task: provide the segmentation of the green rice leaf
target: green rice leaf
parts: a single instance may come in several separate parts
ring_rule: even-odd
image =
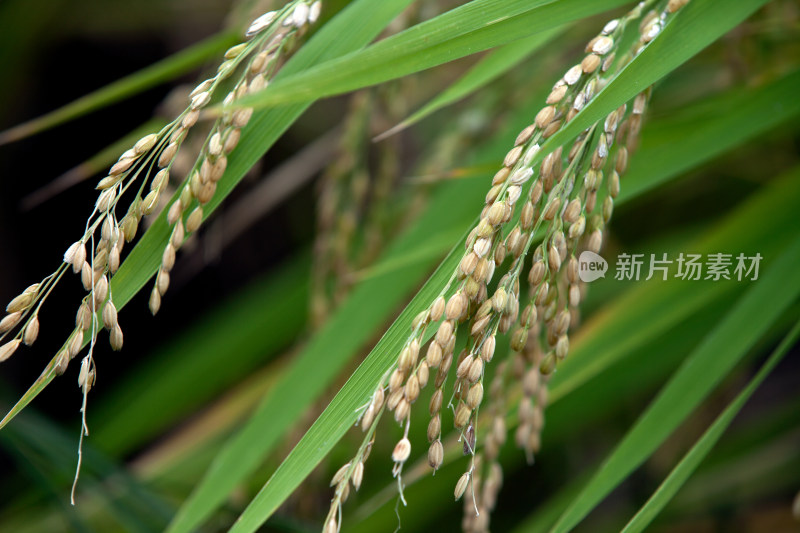
[[[305,319],[308,296],[308,254],[303,254],[264,278],[248,285],[244,290],[218,305],[207,315],[198,319],[190,328],[157,348],[147,361],[133,369],[125,381],[113,388],[93,410],[93,416],[103,421],[92,434],[92,441],[101,448],[121,455],[129,452],[166,429],[177,420],[224,391],[226,387],[264,362],[264,357],[288,346],[300,332]],[[281,305],[265,305],[265,302],[279,302]],[[202,381],[203,387],[191,386]]]
[[[545,142],[539,154],[543,157],[576,136],[583,130],[602,119],[612,110],[627,102],[639,93],[678,67],[747,18],[757,9],[765,4],[767,0],[743,0],[735,2],[720,2],[713,0],[693,0],[678,12],[659,34],[630,62],[571,120]]]
[[[359,48],[371,41],[399,11],[412,0],[392,0],[364,9],[361,2],[353,3],[323,28],[285,64],[276,79],[298,72],[315,64]],[[230,156],[226,173],[218,183],[214,197],[204,208],[205,219],[211,214],[251,168],[298,117],[309,107],[308,103],[255,112],[247,126],[243,130],[240,143]],[[162,212],[125,259],[110,283],[110,288],[117,308],[122,309],[135,294],[139,292],[158,269],[163,249],[171,235],[166,219],[166,213]],[[6,425],[48,385],[55,376],[56,357],[52,358],[40,376],[0,422],[0,430]],[[351,16],[354,12],[362,19],[357,24]]]
[[[728,293],[741,290],[740,282],[703,282],[687,283],[680,280],[638,284],[585,323],[576,333],[575,348],[551,381],[551,402],[577,390],[585,383],[648,340],[667,331],[699,310]],[[800,168],[796,168],[777,179],[739,208],[733,211],[720,222],[715,230],[694,241],[685,248],[703,253],[712,253],[722,250],[734,250],[752,255],[756,253],[776,253],[787,244],[794,215],[790,205],[800,193]]]
[[[288,103],[308,101],[343,93],[391,80],[545,31],[625,4],[623,0],[474,0],[376,43],[365,49],[319,65],[302,73],[275,83],[262,93],[241,99],[236,105],[262,107]]]
[[[545,45],[564,31],[564,27],[544,31],[500,47],[492,51],[473,66],[470,70],[430,101],[406,119],[377,137],[376,140],[381,140],[401,131],[427,117],[439,110],[460,100],[480,89],[520,64]]]
[[[232,32],[224,32],[208,38],[167,58],[84,96],[60,108],[41,116],[0,132],[0,145],[7,144],[44,131],[125,99],[159,84],[177,77],[201,65],[210,58],[216,56],[237,42],[238,36]]]
[[[794,96],[800,92],[800,69],[766,83],[755,87],[736,88],[709,99],[679,115],[647,123],[640,148],[631,161],[620,198],[629,198],[648,192],[676,174],[684,172],[763,135],[782,124],[791,121],[800,115],[800,100]]]
[[[122,528],[126,531],[146,533],[162,530],[171,515],[172,507],[164,500],[87,442],[83,449],[83,464],[77,494],[82,512],[76,513],[75,508],[69,505],[66,495],[75,473],[77,424],[72,435],[34,412],[26,412],[16,423],[0,434],[0,445],[19,460],[23,468],[29,471],[30,475],[42,481],[46,490],[52,493],[53,500],[64,506],[59,516],[39,516],[33,520],[29,517],[21,520],[21,524],[13,526],[9,523],[11,517],[4,518],[4,526],[13,531],[34,531],[37,519],[43,519],[39,531],[53,529],[53,521],[73,517],[78,520],[92,516],[91,522],[101,514],[103,520],[111,519],[116,523],[107,525],[111,528]],[[103,489],[103,480],[114,478],[116,489],[110,492]],[[84,495],[95,495],[99,498],[92,504]]]
[[[375,384],[392,363],[403,342],[412,318],[429,303],[446,281],[459,259],[458,249],[463,245],[463,238],[407,307],[319,418],[241,515],[230,531],[237,533],[254,531],[264,522],[355,421],[357,408],[365,403]],[[679,14],[636,60],[626,67],[602,92],[553,139],[575,124],[582,113],[593,113],[598,120],[668,72],[648,62],[647,50],[653,49],[665,53],[671,61],[669,69],[674,68],[688,59],[755,9],[760,2],[749,2],[746,9],[737,8],[732,16],[724,16],[711,22],[720,6],[698,0],[701,9]],[[690,30],[697,24],[711,24],[718,33],[706,31],[695,40],[694,46],[686,46],[678,31],[689,31],[680,25],[678,30],[666,31],[680,22],[682,16],[687,22],[681,23]],[[640,85],[632,90],[624,85],[631,82],[634,77]],[[579,133],[579,128],[570,135]]]
[[[768,257],[764,275],[756,280],[719,325],[711,331],[706,339],[687,359],[608,458],[552,529],[554,533],[566,532],[572,529],[606,496],[656,449],[700,403],[747,352],[800,293],[800,270],[795,269],[800,257],[800,240],[797,240],[772,262]]]
[[[748,384],[718,417],[691,449],[680,461],[645,504],[628,523],[622,533],[634,533],[643,531],[683,485],[719,440],[744,405],[760,385],[800,337],[800,322],[796,324]]]
[[[301,395],[296,401],[304,406],[303,395],[315,393],[314,378],[319,366],[326,366],[325,357],[311,361],[310,367],[299,364],[293,365],[286,378],[271,390],[249,423],[218,455],[206,475],[172,521],[168,529],[171,533],[194,530],[223,502],[229,493],[259,462],[262,455],[261,449],[250,446],[254,438],[265,440],[266,446],[277,443],[285,428],[295,420],[296,415],[289,400],[294,395]],[[344,9],[339,15],[324,26],[280,73],[285,75],[365,45],[403,9],[409,4],[411,0],[390,0],[376,5],[366,0],[358,0]],[[261,142],[271,145],[308,106],[301,104],[259,113],[252,118],[250,126],[266,130]],[[293,371],[307,378],[301,388],[286,386]],[[249,150],[256,152],[246,168],[242,168],[238,178],[259,158],[265,148],[254,146]],[[263,421],[266,420],[272,431],[265,434]],[[234,186],[235,182],[229,182],[225,191],[220,199]],[[243,155],[241,142],[234,154]],[[345,344],[342,349],[354,349],[356,347]],[[337,365],[332,357],[327,364]],[[242,134],[242,142],[251,136]],[[280,401],[269,401],[274,396]],[[226,181],[224,176],[220,186]],[[326,329],[331,329],[331,321]]]

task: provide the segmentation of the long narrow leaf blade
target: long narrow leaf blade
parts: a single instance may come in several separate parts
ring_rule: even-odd
[[[289,127],[311,105],[306,103],[285,107],[256,111],[247,126],[243,129],[240,142],[230,156],[226,172],[217,185],[216,193],[210,202],[204,206],[204,219],[214,212],[219,205],[250,169]],[[385,25],[373,25],[372,21],[391,19],[397,12],[399,4],[408,5],[412,0],[394,1],[371,6],[367,13],[369,24],[348,20],[349,27],[337,22],[345,19],[334,19],[320,31],[285,64],[277,78],[301,71],[312,65],[341,55],[363,46],[374,38]],[[163,249],[171,234],[166,219],[166,213],[162,211],[125,260],[109,284],[117,308],[122,309],[145,285],[156,272],[160,264]],[[0,430],[6,425],[46,387],[55,376],[56,357],[53,357],[39,377],[0,422]]]
[[[646,283],[636,286],[595,315],[576,332],[576,347],[551,381],[551,402],[572,392],[648,340],[669,330],[703,307],[720,298],[723,294],[743,289],[738,281],[688,284],[680,280],[671,280],[667,282]],[[720,250],[736,250],[750,254],[778,249],[786,244],[787,240],[780,228],[791,228],[794,215],[790,207],[795,198],[800,197],[800,168],[796,168],[773,181],[767,189],[759,192],[721,221],[717,229],[686,247],[699,253],[713,253]]]
[[[240,100],[241,105],[272,106],[283,103],[307,101],[342,93],[388,81],[523,38],[625,4],[623,0],[588,1],[584,0],[474,0],[441,15],[379,42],[363,50],[320,65],[300,74],[273,84],[262,94]]]
[[[266,398],[248,424],[220,453],[200,484],[181,508],[167,530],[172,533],[192,531],[210,515],[224,500],[230,492],[259,462],[263,455],[261,449],[250,446],[254,435],[263,435],[264,446],[268,448],[278,442],[283,429],[292,423],[298,415],[283,394],[300,395],[296,400],[297,405],[304,405],[303,396],[309,394],[313,396],[317,390],[312,381],[304,381],[305,386],[301,388],[286,388],[287,376]],[[364,46],[370,41],[399,13],[409,4],[411,0],[397,0],[385,1],[377,5],[366,0],[360,0],[351,4],[341,13],[324,27],[292,60],[304,67]],[[288,115],[283,120],[284,127],[269,140],[270,146],[281,132],[306,109],[307,105],[302,104],[263,113],[253,120],[268,127],[278,113]],[[310,366],[294,365],[291,370],[312,378],[321,362],[317,357],[310,361]],[[278,398],[278,403],[269,400],[274,396]],[[264,427],[269,427],[271,431],[264,433]],[[356,348],[345,345],[344,350]],[[335,360],[331,358],[329,364],[335,365]]]
[[[719,325],[709,335],[701,346],[692,353],[628,433],[554,527],[553,533],[561,533],[571,530],[620,482],[647,458],[699,404],[795,299],[800,293],[800,271],[796,267],[800,258],[800,239],[796,241],[777,259],[765,258],[768,267],[763,276],[758,279]]]
[[[701,341],[708,329],[709,320],[718,321],[727,310],[733,292],[742,292],[746,286],[735,281],[709,294],[702,294],[722,284],[716,283],[701,287],[695,283],[687,284],[679,280],[666,284],[658,279],[647,283],[640,283],[609,303],[580,326],[570,348],[569,358],[562,363],[549,385],[548,413],[544,436],[548,448],[559,443],[564,435],[579,428],[582,421],[594,420],[600,413],[614,408],[644,389],[666,381],[668,375],[678,367],[680,359]],[[749,198],[699,239],[689,239],[675,249],[709,253],[721,250],[758,250],[772,256],[796,235],[790,228],[794,216],[791,207],[800,193],[800,168],[795,168]],[[407,497],[429,501],[430,505],[446,505],[449,491],[436,495],[430,494],[430,487],[408,493],[416,472],[415,466],[404,475]],[[391,484],[372,500],[387,502],[396,498],[396,484]],[[369,517],[369,522],[376,531],[393,527]],[[383,518],[395,523],[396,519],[393,509],[384,509]],[[552,526],[570,501],[565,501],[547,527]],[[662,320],[660,314],[677,307],[680,312],[670,312],[667,320]],[[413,518],[403,515],[404,528],[417,516]],[[352,517],[365,513],[363,504]],[[664,336],[675,339],[668,345],[663,342]],[[682,304],[689,299],[694,300],[688,306]],[[429,473],[423,456],[425,474]]]
[[[483,58],[461,77],[421,108],[406,119],[377,137],[376,141],[386,138],[424,119],[437,111],[462,99],[488,84],[521,63],[532,54],[563,32],[564,28],[555,28],[508,44],[493,51]]]
[[[443,281],[455,267],[459,255],[451,253],[401,315],[340,392],[250,504],[230,531],[237,533],[253,531],[274,512],[277,507],[352,424],[355,419],[355,409],[365,402],[375,384],[391,363],[399,348],[411,318],[421,311],[437,292]],[[667,73],[644,60],[635,61],[624,72],[627,77],[613,79],[606,88],[606,98],[593,100],[581,113],[594,113],[597,120]],[[720,33],[699,38],[693,47],[684,45],[674,32],[670,33],[665,30],[650,45],[660,41],[660,48],[669,50],[673,68],[687,60],[717,37],[729,29],[725,24],[736,25],[729,16],[716,29]],[[685,15],[690,22],[699,23],[698,18],[716,16],[707,9],[698,13]],[[641,87],[632,89],[619,86],[630,82],[629,78],[638,75],[642,78]],[[759,2],[749,2],[747,10],[738,9],[736,13],[743,18],[758,6]],[[573,126],[576,117],[567,127]],[[703,3],[704,8],[709,8],[708,3]],[[677,18],[668,27],[676,24]],[[318,446],[323,441],[326,446]],[[572,135],[581,131],[576,129]]]
[[[739,24],[768,0],[742,0],[734,2],[721,2],[714,0],[694,0],[678,12],[660,33],[629,63],[570,121],[546,141],[540,152],[543,156],[567,142],[583,130],[605,117],[610,109],[618,107],[678,67]]]
[[[644,530],[677,492],[712,449],[744,405],[765,379],[795,343],[800,335],[800,323],[797,323],[771,355],[748,384],[720,415],[670,473],[651,497],[623,529],[623,533],[637,533]]]
[[[0,145],[16,141],[54,127],[112,104],[176,77],[197,67],[210,58],[236,43],[237,36],[231,32],[224,32],[206,39],[167,58],[84,96],[58,109],[4,131],[0,132]]]
[[[174,339],[158,347],[147,361],[131,371],[125,382],[115,386],[97,406],[93,416],[104,422],[92,433],[92,441],[104,450],[122,455],[130,452],[221,392],[238,378],[264,362],[264,356],[288,346],[300,332],[304,321],[308,294],[306,265],[309,254],[302,254],[264,279],[250,284],[239,294],[219,305]],[[280,306],[264,304],[270,302],[280,302]],[[191,386],[203,382],[203,387]]]
[[[83,464],[79,494],[82,505],[86,504],[89,508],[82,508],[81,516],[87,518],[95,513],[90,510],[94,506],[85,495],[97,496],[95,500],[110,512],[126,530],[148,532],[162,529],[167,522],[172,511],[171,506],[114,462],[88,443],[83,447]],[[66,500],[66,490],[70,483],[75,470],[75,437],[36,413],[27,413],[16,424],[0,434],[0,446],[11,452],[19,451],[33,467],[41,471],[53,486],[55,499],[59,501]],[[117,489],[110,492],[102,490],[103,480],[113,479]]]
[[[641,147],[632,159],[620,198],[629,198],[648,192],[676,173],[683,172],[731,150],[800,115],[800,100],[794,96],[800,93],[800,69],[762,86],[733,89],[701,105],[693,112],[647,124]]]

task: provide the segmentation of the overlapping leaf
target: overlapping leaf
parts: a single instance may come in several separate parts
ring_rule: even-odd
[[[573,340],[570,355],[551,380],[545,438],[548,448],[581,427],[581,420],[593,420],[644,388],[652,386],[665,378],[702,337],[710,320],[717,320],[728,308],[732,296],[745,289],[741,283],[709,283],[655,280],[648,283],[638,284],[608,303],[581,326]],[[796,168],[772,183],[732,212],[699,239],[692,239],[680,248],[709,253],[720,250],[760,251],[769,257],[779,252],[793,236],[789,228],[793,216],[790,206],[800,192],[800,168]],[[406,498],[432,498],[415,490],[406,494]],[[438,494],[443,503],[449,500],[449,490]],[[392,485],[387,493],[392,500],[397,489]],[[395,521],[394,511],[390,510],[388,520]],[[558,513],[562,513],[568,502],[564,502]],[[553,515],[550,525],[559,517]],[[539,524],[544,520],[540,518],[533,522]]]
[[[402,345],[411,319],[431,301],[455,267],[459,258],[458,250],[463,244],[463,239],[454,249],[415,297],[320,417],[249,505],[231,530],[236,533],[253,531],[263,523],[354,422],[358,407],[364,403],[382,374],[388,369]],[[554,139],[559,136],[562,143],[590,124],[589,119],[598,120],[674,68],[687,60],[754,10],[759,3],[753,2],[720,18],[712,3],[698,1],[699,8],[681,14],[630,64],[588,105],[562,131],[549,139],[548,144],[554,145]],[[703,25],[705,29],[688,47],[681,32],[696,25]],[[652,62],[651,54],[659,53],[664,57],[664,61]],[[667,31],[681,20],[685,20],[677,30]],[[651,49],[656,50],[649,55],[645,53]]]
[[[777,258],[769,262],[767,270],[739,301],[721,323],[711,331],[705,341],[685,362],[663,389],[559,520],[552,530],[558,533],[571,530],[615,487],[634,469],[642,463],[697,406],[747,352],[800,293],[800,273],[795,266],[800,259],[800,239],[796,241]]]
[[[697,150],[696,153],[700,154],[697,159],[696,159],[687,164],[694,165],[701,159],[706,159],[723,150],[725,150],[742,142],[747,137],[737,136],[730,136],[732,140],[728,143],[724,142],[716,143],[706,143],[706,146],[712,147],[706,152],[704,152]],[[721,121],[710,121],[708,122],[718,129],[709,128],[708,130],[702,130],[702,134],[699,139],[693,139],[692,143],[685,143],[684,148],[686,152],[692,152],[691,147],[695,146],[698,142],[702,145],[703,138],[713,135],[718,135],[720,131],[724,131],[726,127]],[[776,114],[762,114],[757,111],[755,107],[749,110],[749,116],[758,122],[758,119],[763,118],[765,119],[761,123],[763,129],[766,129],[782,120],[783,115],[775,113]],[[639,182],[634,182],[634,180],[629,181],[634,187],[624,189],[623,195],[631,194],[631,190],[635,194],[639,194],[647,188],[651,187],[660,182],[661,178],[663,178],[667,175],[661,175],[656,179],[650,180],[646,178],[641,182],[644,186],[644,188],[640,189],[635,188]],[[318,383],[312,387],[318,389],[323,386],[323,384],[328,382],[331,374],[335,373],[336,364],[332,364],[326,369],[324,369],[323,375],[329,376],[323,379],[320,379]],[[297,371],[291,375],[290,383],[296,384],[303,376],[302,370],[305,368],[307,370],[308,367],[304,367],[300,364]],[[424,271],[426,267],[419,266],[418,270],[410,273],[404,286],[409,286],[413,284],[411,280],[415,276],[418,278]],[[390,304],[387,304],[387,308],[382,315],[379,316],[380,309],[376,310],[375,316],[368,317],[374,322],[380,322],[380,316],[384,316],[392,311],[390,309]],[[660,155],[663,153],[671,153],[666,145],[658,146],[658,149],[651,153]],[[651,164],[650,158],[642,158],[638,159],[634,159],[634,165],[640,160],[644,162],[646,167],[650,168],[656,166]],[[397,289],[397,294],[389,294],[389,301],[395,301],[402,297],[402,290]],[[147,265],[151,264],[156,265],[158,260],[155,258],[145,257],[146,260],[141,264]],[[404,249],[402,245],[398,245],[395,249],[399,256],[403,253],[408,253],[408,249]],[[310,400],[305,396],[297,407],[300,411]],[[386,350],[383,360],[387,361],[391,359],[391,354],[389,353],[393,348]],[[251,444],[258,436],[257,432],[252,432],[249,435]],[[357,346],[359,342],[353,342],[352,345],[345,346],[345,350],[354,351],[353,346]],[[368,395],[370,386],[363,382],[361,387]],[[273,489],[283,491],[283,498],[287,494],[285,485],[277,489],[273,485]],[[276,429],[276,438],[280,438],[283,433],[280,427]],[[343,319],[336,325],[343,326],[347,326],[347,321]],[[741,130],[747,135],[751,135],[749,128],[742,128]],[[666,162],[666,165],[657,165],[659,170],[664,166],[670,169],[670,162]],[[735,117],[738,116],[734,107],[734,112],[733,112],[725,116],[731,116]],[[281,399],[276,397],[271,397],[269,401],[275,402]],[[417,237],[428,238],[423,232],[415,236]],[[649,176],[649,173],[645,171],[640,171],[642,176]],[[147,272],[142,283],[143,284],[152,271]],[[791,105],[789,106],[792,110],[790,114],[796,114],[797,110],[791,107]],[[285,118],[289,116],[277,114],[274,116],[281,118]],[[131,281],[129,286],[133,287],[139,282]],[[261,122],[259,129],[265,129],[265,123]],[[631,176],[636,175],[635,168],[633,165]],[[366,292],[358,297],[362,298],[366,298],[367,294]],[[313,455],[311,461],[313,462],[319,460]],[[789,100],[789,104],[795,104],[796,108],[796,101]],[[791,88],[791,85],[784,85],[783,89]],[[347,312],[352,312],[354,308],[346,308]],[[404,317],[413,316],[413,313],[409,312]],[[347,360],[347,354],[346,354],[342,356],[342,360]],[[331,433],[323,433],[326,437],[330,437]],[[246,530],[249,526],[246,524],[242,526]],[[672,151],[673,154],[677,152],[679,155],[682,151]],[[132,276],[131,279],[136,280],[138,276]],[[159,246],[155,246],[156,251],[161,248]],[[419,70],[419,65],[412,67]],[[670,134],[664,137],[670,136],[674,137],[671,131]],[[163,230],[162,238],[165,238],[165,234]],[[646,144],[642,152],[644,153],[646,149]],[[128,285],[130,283],[126,282],[123,287]],[[729,136],[722,136],[727,140]],[[672,165],[673,168],[672,172],[674,172],[674,162]],[[3,421],[3,424],[7,422],[8,416],[7,419]],[[345,429],[350,424],[345,424]],[[273,500],[276,502],[283,501],[281,500]],[[327,337],[329,340],[335,337]],[[289,76],[286,81],[292,78]],[[792,82],[796,84],[796,79]],[[647,136],[645,139],[645,144],[647,141]],[[350,316],[360,316],[356,314]],[[224,491],[220,490],[221,495]],[[610,106],[611,109],[616,106]],[[319,351],[320,347],[315,349]],[[344,363],[335,363],[339,365]],[[140,257],[144,257],[140,253]],[[128,289],[120,289],[124,291]],[[439,62],[439,59],[435,60]],[[767,102],[765,101],[761,103]],[[714,146],[710,145],[714,144]],[[116,292],[115,297],[116,299]]]
[[[496,79],[522,62],[554,38],[563,32],[564,28],[551,29],[497,48],[483,58],[461,77],[410,116],[386,132],[378,136],[377,140],[390,136],[420,121],[439,110],[462,99]]]
[[[748,384],[717,418],[668,476],[651,497],[623,529],[623,533],[633,533],[643,531],[676,493],[711,450],[747,401],[794,344],[800,336],[800,322],[788,334]]]
[[[357,23],[347,17],[338,17],[329,23],[283,67],[278,77],[298,72],[312,65],[357,49],[372,40],[396,13],[412,0],[394,1],[370,7],[365,15],[361,2],[357,2],[347,8],[342,14],[357,13],[365,24]],[[226,173],[218,184],[215,196],[204,208],[204,217],[209,216],[255,163],[307,108],[309,104],[300,104],[291,106],[256,112],[242,134],[242,139],[230,157]],[[161,260],[162,251],[169,238],[170,232],[166,219],[166,213],[161,213],[125,259],[116,275],[111,279],[110,286],[117,308],[122,309],[156,272]],[[0,422],[0,430],[51,382],[55,375],[55,356],[36,381]],[[341,38],[345,32],[348,38]]]
[[[237,42],[237,36],[232,32],[224,32],[213,36],[152,65],[82,97],[60,108],[7,130],[0,132],[0,145],[18,140],[31,135],[36,134],[122,100],[164,82],[172,79],[197,67],[210,58],[220,53]]]
[[[301,412],[291,407],[305,405],[306,397],[312,398],[318,389],[325,386],[324,372],[319,372],[321,366],[338,364],[334,358],[321,357],[294,365],[285,379],[269,393],[251,421],[236,438],[229,443],[217,457],[204,479],[179,511],[169,527],[169,532],[190,531],[205,520],[244,476],[259,463],[262,451],[249,445],[254,438],[264,435],[264,420],[274,430],[263,437],[269,442],[276,443],[283,431]],[[411,0],[394,0],[382,2],[377,6],[364,0],[358,0],[350,5],[331,21],[286,65],[280,74],[287,75],[313,64],[363,46],[376,36]],[[303,104],[275,109],[255,115],[248,127],[266,130],[265,135],[259,139],[254,139],[245,151],[240,143],[235,154],[246,158],[241,166],[241,176],[308,106]],[[218,190],[217,204],[234,185],[236,181],[222,179],[223,191]],[[295,387],[290,377],[298,373],[305,378],[301,388]],[[354,349],[353,345],[342,345],[343,350]],[[326,329],[333,328],[332,321],[327,324]],[[324,337],[318,341],[325,348]],[[372,315],[362,317],[369,322]],[[243,135],[243,142],[251,135]]]
[[[609,10],[627,3],[623,0],[590,1],[586,0],[474,0],[461,6],[379,42],[365,49],[319,65],[295,76],[276,82],[261,94],[241,100],[241,105],[268,106],[313,100],[358,89],[391,80],[542,32],[549,31],[563,24]]]

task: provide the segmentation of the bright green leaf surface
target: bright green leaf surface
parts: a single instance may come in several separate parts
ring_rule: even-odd
[[[299,415],[307,402],[306,397],[313,398],[327,383],[318,376],[328,375],[319,367],[342,364],[332,357],[326,357],[325,350],[331,347],[321,334],[317,339],[322,357],[308,357],[292,366],[285,379],[269,393],[246,427],[220,452],[204,478],[173,520],[168,530],[174,532],[190,531],[207,518],[229,493],[259,462],[262,456],[261,450],[250,445],[256,437],[267,447],[277,442],[283,432]],[[281,71],[281,75],[286,75],[327,59],[368,44],[411,0],[395,0],[382,2],[377,6],[365,0],[360,0],[351,4],[316,34]],[[235,171],[238,180],[266,149],[255,142],[272,144],[308,106],[303,104],[262,112],[254,116],[247,128],[266,129],[264,136],[259,140],[256,135],[242,135],[242,143],[254,136],[250,149],[243,153],[241,143],[234,154],[246,157],[240,173]],[[224,197],[237,182],[230,179],[232,159],[227,174],[220,183],[223,187],[223,194],[216,193],[215,199]],[[302,376],[304,387],[295,387],[292,375]],[[338,346],[344,350],[355,350],[358,345],[344,343]],[[324,330],[334,332],[335,322],[330,320]],[[364,319],[374,319],[375,315],[371,314]]]
[[[380,377],[391,364],[402,345],[410,320],[430,302],[449,276],[459,259],[460,242],[409,305],[313,426],[240,517],[231,530],[236,533],[253,531],[271,515],[277,507],[352,424],[356,417],[356,409],[366,401]],[[599,119],[622,103],[618,99],[633,97],[637,92],[667,73],[643,60],[644,52],[608,85],[601,94],[606,94],[605,98],[596,97],[581,113]],[[653,42],[648,49],[660,43],[656,49],[669,52],[673,68],[686,60],[713,40],[701,41],[709,37],[706,32],[696,47],[687,47],[676,38],[675,30],[671,33],[666,31],[681,19],[677,18]],[[690,23],[700,24],[704,17],[717,16],[713,11],[681,13]],[[638,76],[646,82],[644,86],[633,90],[626,86],[632,76]],[[717,26],[721,35],[732,20],[729,16],[723,18]],[[743,18],[751,11],[733,10]],[[567,127],[577,122],[577,116]],[[326,446],[318,446],[323,441]]]
[[[342,93],[394,79],[522,38],[625,4],[623,0],[561,0],[557,1],[537,0],[474,0],[441,15],[379,42],[365,49],[322,64],[305,72],[273,84],[261,94],[241,100],[241,105],[270,106],[293,102],[302,102]]]
[[[622,69],[576,116],[545,142],[540,153],[544,155],[573,138],[584,129],[605,117],[609,111],[623,104],[682,64],[743,21],[757,9],[765,4],[767,0],[742,0],[734,2],[721,2],[714,0],[694,0],[678,12],[654,40],[647,45],[644,50]]]
[[[356,13],[362,20],[357,24],[347,17],[340,16],[330,22],[290,59],[280,72],[278,77],[300,71],[318,62],[333,58],[363,46],[375,37],[380,31],[410,0],[383,2],[378,6],[371,6],[367,15],[357,10],[359,3],[351,5],[343,14]],[[255,163],[308,107],[308,103],[262,111],[257,111],[243,131],[242,138],[235,151],[230,155],[226,173],[218,184],[215,196],[204,208],[204,217],[209,216]],[[110,282],[110,287],[117,308],[122,309],[133,296],[140,291],[157,270],[161,260],[162,251],[170,235],[165,213],[161,213],[137,244]],[[55,375],[55,356],[38,379],[12,408],[0,422],[0,430],[51,382]],[[343,39],[340,35],[347,33],[347,38]]]
[[[488,84],[519,64],[557,36],[563,32],[564,28],[556,28],[516,41],[492,51],[461,77],[421,108],[399,124],[378,137],[383,138],[400,131],[420,121],[439,110],[462,99]]]

